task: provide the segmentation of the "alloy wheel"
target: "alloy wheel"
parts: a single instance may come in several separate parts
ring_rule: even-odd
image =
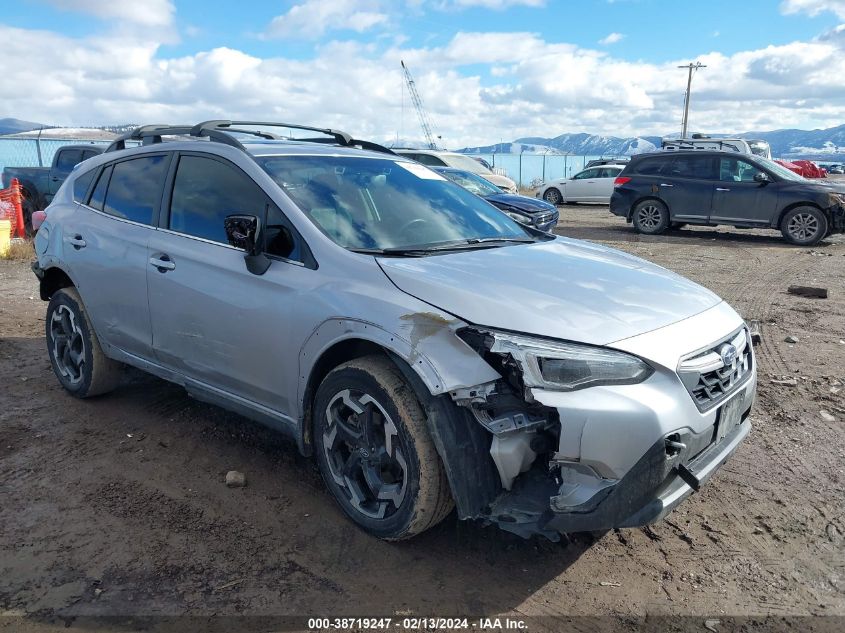
[[[803,242],[810,240],[816,235],[820,228],[818,220],[813,214],[807,213],[797,213],[789,219],[787,226],[787,230],[791,237],[797,241]]]
[[[396,512],[405,498],[408,480],[407,461],[400,446],[396,425],[384,409],[371,395],[355,390],[346,389],[337,393],[330,401],[325,412],[327,424],[323,433],[323,446],[332,479],[344,492],[350,505],[357,511],[370,518],[383,519]]]
[[[557,205],[561,203],[561,196],[557,189],[551,188],[545,192],[544,197],[546,201],[552,204]]]
[[[82,380],[85,357],[84,339],[81,328],[72,310],[67,305],[59,305],[52,313],[50,327],[52,342],[52,354],[59,372],[72,386]]]
[[[661,211],[657,206],[649,205],[638,210],[638,221],[640,226],[647,229],[655,229],[660,225],[662,217],[661,215]]]

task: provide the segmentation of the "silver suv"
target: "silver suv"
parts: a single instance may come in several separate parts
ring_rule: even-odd
[[[304,455],[314,455],[330,492],[353,522],[384,539],[407,539],[440,522],[455,506],[460,519],[481,519],[523,536],[638,526],[659,520],[713,474],[746,437],[756,382],[755,360],[745,322],[710,291],[653,264],[605,247],[543,233],[517,223],[493,206],[424,166],[338,131],[305,128],[329,142],[278,140],[265,123],[214,121],[190,127],[142,127],[76,169],[56,195],[36,240],[41,297],[48,302],[45,339],[56,376],[68,393],[83,398],[105,393],[118,385],[121,365],[131,365],[183,386],[191,395],[253,418],[292,436]],[[127,139],[144,144],[126,149]]]

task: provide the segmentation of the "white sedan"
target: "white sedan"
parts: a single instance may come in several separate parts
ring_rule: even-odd
[[[543,184],[535,191],[535,196],[540,197],[552,204],[559,204],[573,202],[584,202],[608,204],[613,190],[614,182],[626,165],[604,165],[585,169],[569,178],[551,181]]]

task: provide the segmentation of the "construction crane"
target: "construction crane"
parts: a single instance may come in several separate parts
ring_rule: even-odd
[[[417,115],[429,149],[437,149],[431,129],[430,124],[420,97],[416,89],[415,82],[410,72],[402,60],[399,61],[402,67],[411,98],[417,113]]]

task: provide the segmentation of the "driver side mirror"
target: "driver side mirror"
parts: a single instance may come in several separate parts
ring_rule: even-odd
[[[754,181],[759,183],[764,184],[771,182],[771,181],[767,173],[763,172],[757,172],[754,176]]]
[[[224,220],[224,228],[228,242],[232,246],[245,251],[244,257],[247,268],[252,274],[263,275],[269,267],[271,262],[261,250],[261,224],[259,218],[253,215],[238,214],[226,216]]]

